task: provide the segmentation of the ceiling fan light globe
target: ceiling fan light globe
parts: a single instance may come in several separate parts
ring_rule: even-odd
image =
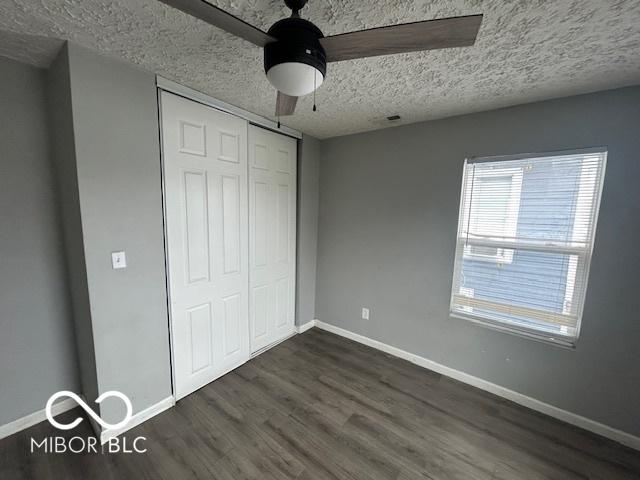
[[[279,91],[289,96],[298,97],[306,95],[311,93],[322,85],[324,78],[322,72],[311,65],[299,62],[285,62],[272,66],[267,72],[267,77],[270,83]]]

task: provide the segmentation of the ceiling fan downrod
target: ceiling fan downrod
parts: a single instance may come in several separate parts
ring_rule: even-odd
[[[306,5],[307,1],[308,0],[285,0],[285,4],[286,4],[288,8],[292,10],[292,17],[299,17],[299,11]]]

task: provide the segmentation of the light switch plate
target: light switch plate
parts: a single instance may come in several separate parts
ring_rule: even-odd
[[[368,308],[364,307],[362,309],[362,319],[367,320],[369,320],[369,316],[370,312]]]
[[[121,251],[117,252],[112,252],[111,257],[112,255],[112,265],[113,269],[119,269],[126,268],[127,264],[126,263],[126,256],[125,251]]]

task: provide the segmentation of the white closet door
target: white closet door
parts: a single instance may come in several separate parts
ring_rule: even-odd
[[[251,351],[255,352],[292,334],[294,330],[295,300],[296,216],[296,191],[297,145],[294,139],[250,125],[249,130],[249,226],[250,248],[250,291],[249,295]]]
[[[173,353],[176,398],[181,398],[248,360],[250,353],[248,315],[247,125],[246,121],[192,101],[164,92],[161,97],[165,191]]]

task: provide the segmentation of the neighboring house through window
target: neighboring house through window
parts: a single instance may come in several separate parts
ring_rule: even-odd
[[[517,227],[523,174],[521,168],[499,168],[478,170],[478,174],[467,176],[469,196],[468,234],[478,238],[490,239],[495,238],[515,238]],[[490,261],[496,261],[502,263],[511,263],[513,258],[513,250],[490,246],[474,245],[466,244],[464,252],[465,258]]]
[[[451,314],[496,328],[566,345],[573,345],[579,334],[606,160],[606,149],[590,149],[575,152],[472,159],[465,162],[463,177],[451,306]]]

